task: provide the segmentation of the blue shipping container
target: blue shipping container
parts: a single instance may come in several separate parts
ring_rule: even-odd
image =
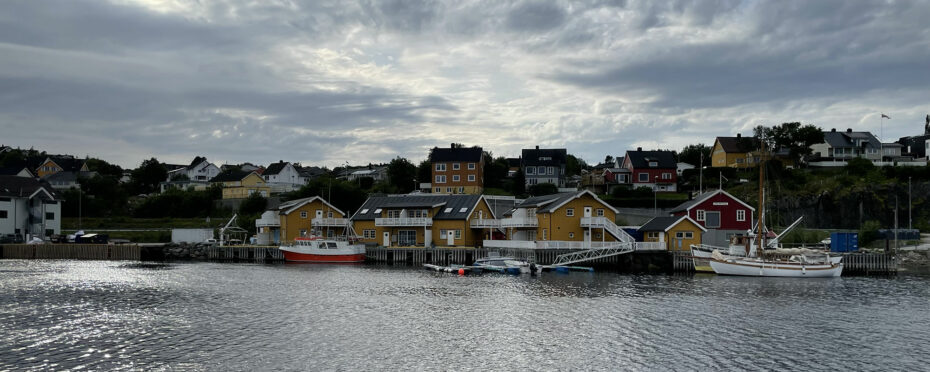
[[[831,234],[831,252],[853,252],[858,250],[858,233],[854,232],[835,232]]]

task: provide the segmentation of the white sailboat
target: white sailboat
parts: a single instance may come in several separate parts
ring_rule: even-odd
[[[759,218],[755,243],[750,245],[746,256],[742,257],[723,254],[720,250],[714,250],[708,262],[712,270],[718,274],[727,275],[773,277],[837,277],[841,275],[843,266],[841,258],[831,257],[827,254],[817,256],[805,254],[792,255],[785,259],[777,259],[773,257],[767,257],[763,248],[767,246],[765,241],[763,177],[764,160],[759,166]],[[791,225],[795,226],[800,220]]]

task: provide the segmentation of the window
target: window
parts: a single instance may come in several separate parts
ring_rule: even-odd
[[[737,158],[736,161],[737,164],[742,164],[744,162],[742,158]]]
[[[434,191],[435,193],[439,193],[441,192],[441,188],[440,187],[436,187]]]
[[[693,232],[676,232],[676,238],[679,239],[692,239],[693,237]]]
[[[541,240],[547,240],[547,229],[542,229],[542,235]]]
[[[307,230],[305,229],[300,229],[299,233],[301,237],[302,236],[307,236]]]
[[[8,218],[8,211],[4,210],[0,210],[0,219],[4,219]]]
[[[435,170],[438,171],[446,171],[446,164],[444,163],[437,163],[435,167]]]
[[[452,169],[455,170],[459,170],[460,168],[460,164],[458,163],[453,163],[452,165]]]
[[[571,217],[574,216],[574,210],[573,208],[570,208],[566,209],[566,215],[567,217]]]
[[[381,208],[377,208],[379,209],[375,209],[374,213],[377,214],[381,214],[382,210]]]
[[[464,213],[468,211],[468,208],[466,207],[462,207],[464,208],[460,208],[459,213]]]
[[[657,232],[648,232],[647,235],[647,237],[651,238],[658,239],[659,235],[659,233]]]
[[[48,220],[54,220],[55,218],[55,216],[53,212],[46,212],[45,215],[45,219]]]
[[[369,209],[363,209],[360,213],[360,214],[364,214],[368,213]]]
[[[531,166],[526,168],[526,174],[529,175],[534,175],[535,173],[535,167]]]
[[[538,166],[537,169],[537,173],[541,175],[546,173],[546,167],[542,166]]]
[[[696,220],[699,221],[705,221],[706,216],[705,215],[705,210],[697,210],[696,213]]]
[[[452,177],[452,181],[455,182],[460,182],[460,176],[458,175],[453,175]]]
[[[554,175],[554,167],[551,167],[551,166],[547,168],[547,174],[550,175]]]
[[[327,213],[327,217],[329,218],[333,218],[334,217],[334,213],[332,211],[328,211]]]
[[[720,228],[720,212],[705,212],[705,227],[710,228]]]
[[[450,193],[451,195],[452,191],[452,187],[447,187],[446,189],[446,193]]]
[[[574,238],[574,233],[572,232],[569,233],[569,238],[572,239],[570,238]]]
[[[745,221],[745,210],[740,209],[742,210],[737,210],[736,219],[738,221]]]
[[[375,231],[376,230],[370,229],[366,230],[363,230],[363,238],[366,239],[374,239],[376,238]]]
[[[399,210],[390,210],[388,211],[387,212],[387,218],[400,218],[401,216],[401,211]]]
[[[600,208],[596,209],[596,216],[601,217],[605,216],[604,215],[604,210],[603,208]]]
[[[672,177],[671,178],[671,173],[663,173],[662,175],[662,179],[666,180],[670,180]]]
[[[469,176],[468,174],[468,178],[467,178],[469,182],[474,182],[475,180],[475,175],[470,174]]]
[[[656,167],[658,166],[658,162],[654,161],[649,161],[649,167]]]
[[[453,208],[445,208],[444,213],[451,213],[453,210]]]
[[[476,169],[476,164],[474,163],[468,163],[468,168],[469,170],[473,170]]]
[[[639,178],[639,182],[647,182],[649,181],[649,177],[647,173],[639,173],[638,176]]]
[[[458,189],[458,193],[461,194],[465,193],[464,192],[464,187],[459,187]]]
[[[452,235],[454,240],[460,240],[461,238],[461,230],[440,230],[440,239],[447,239],[449,235]]]
[[[438,183],[445,183],[446,181],[446,176],[444,175],[436,175],[435,178],[435,182]]]
[[[306,219],[308,216],[308,212],[304,211],[301,211],[300,214],[300,218]]]

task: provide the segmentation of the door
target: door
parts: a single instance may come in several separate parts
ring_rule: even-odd
[[[592,217],[592,207],[587,206],[585,207],[584,208],[584,213],[583,217],[588,218]]]
[[[383,233],[383,246],[385,247],[389,247],[390,245],[390,232],[386,231],[384,232]]]
[[[323,211],[321,210],[316,210],[316,214],[315,215],[316,219],[321,219],[323,216]]]

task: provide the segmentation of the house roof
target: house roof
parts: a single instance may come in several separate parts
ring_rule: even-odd
[[[262,175],[276,175],[280,173],[286,166],[288,164],[290,164],[286,162],[280,161],[279,162],[270,164],[262,173]]]
[[[250,174],[255,172],[244,171],[238,170],[227,170],[222,172],[210,180],[209,182],[225,182],[240,181],[245,178]]]
[[[705,201],[718,194],[723,194],[731,199],[736,201],[748,208],[752,211],[755,211],[755,209],[749,205],[737,198],[723,190],[719,190],[708,191],[703,193],[699,195],[695,198],[678,205],[674,209],[669,212],[671,213],[675,213],[683,211],[687,211]]]
[[[537,213],[552,213],[573,199],[579,198],[584,195],[588,194],[599,200],[595,194],[586,190],[581,191],[561,193],[532,197],[525,200],[521,203],[515,206],[515,208],[537,208]],[[615,213],[618,211],[607,203],[602,203]],[[512,215],[513,210],[512,210],[504,215]]]
[[[725,153],[745,153],[758,150],[760,146],[759,140],[755,137],[745,137],[740,136],[736,137],[717,137],[717,141],[721,146]]]
[[[314,196],[305,198],[297,199],[281,203],[278,207],[278,209],[282,215],[290,214],[297,209],[316,200],[320,201],[325,205],[329,207],[343,215],[345,215],[345,213],[328,202],[324,199],[318,196]]]
[[[671,169],[677,169],[677,165],[673,151],[661,150],[644,151],[642,150],[631,150],[625,153],[633,167],[634,168],[648,168]],[[649,163],[655,160],[658,164],[654,167],[650,167]]]
[[[26,167],[17,167],[13,166],[11,167],[4,167],[0,168],[0,175],[16,175],[25,170],[27,172],[32,175],[34,173]]]
[[[430,157],[430,162],[448,162],[452,161],[475,162],[480,162],[483,151],[481,147],[459,148],[440,148],[436,147],[431,150]]]
[[[59,196],[47,181],[37,179],[28,177],[20,177],[13,175],[0,175],[0,196],[9,197],[31,197],[35,195],[39,195],[44,198],[51,199],[59,199]]]
[[[314,167],[303,167],[298,169],[299,174],[304,177],[313,177],[325,174],[327,170],[321,169],[323,168],[312,166]]]
[[[541,165],[545,166],[549,165],[556,166],[562,165],[566,163],[567,153],[567,149],[541,149],[538,148],[534,149],[522,149],[522,161],[524,165],[528,165],[537,166]]]
[[[465,219],[469,216],[480,199],[480,195],[451,194],[445,195],[405,194],[407,195],[399,195],[370,197],[353,216],[352,220],[373,220],[380,217],[380,213],[374,213],[378,209],[432,208],[440,207],[439,211],[431,218],[435,220],[460,220]]]
[[[192,160],[192,162],[185,168],[192,169],[201,163],[207,160],[205,157],[197,156]]]
[[[62,171],[54,174],[47,177],[46,178],[50,183],[55,182],[76,182],[78,178],[92,178],[98,174],[98,173],[94,171],[82,172],[66,171]]]
[[[707,230],[687,216],[669,216],[655,217],[639,228],[637,231],[644,232],[661,231],[666,232],[684,220],[689,220],[702,231],[706,232]]]
[[[873,135],[869,132],[864,132],[848,131],[844,132],[834,131],[824,131],[824,140],[830,147],[837,148],[847,148],[858,147],[855,141],[864,141],[865,147],[868,148],[881,148],[881,142]]]
[[[50,160],[54,162],[65,171],[79,171],[83,167],[84,163],[84,159],[76,159],[72,157],[58,156],[53,156],[46,159],[46,161]]]

